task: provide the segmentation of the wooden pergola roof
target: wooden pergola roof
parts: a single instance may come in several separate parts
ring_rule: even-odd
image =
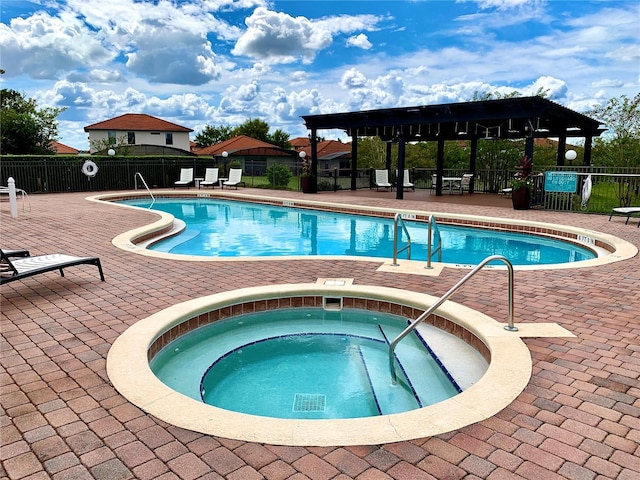
[[[591,138],[599,135],[604,131],[599,121],[538,96],[407,107],[318,115],[302,116],[308,129],[313,130],[341,129],[351,136],[376,136],[385,141],[419,141],[454,140],[472,138],[494,138],[513,139],[531,137],[535,138],[558,137],[580,137]]]

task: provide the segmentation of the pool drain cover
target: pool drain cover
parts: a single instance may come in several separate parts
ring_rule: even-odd
[[[294,398],[294,402],[293,409],[294,412],[309,412],[311,411],[322,412],[325,410],[326,400],[326,395],[318,394],[307,394],[297,393]]]

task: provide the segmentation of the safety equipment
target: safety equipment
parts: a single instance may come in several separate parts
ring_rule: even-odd
[[[83,163],[82,170],[83,174],[90,178],[95,176],[98,172],[98,168],[96,164],[92,161],[88,160]]]

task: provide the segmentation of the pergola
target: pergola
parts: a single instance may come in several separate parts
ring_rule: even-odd
[[[436,194],[442,195],[442,178],[444,170],[444,142],[448,140],[468,140],[470,144],[470,171],[475,172],[476,164],[477,142],[482,139],[525,139],[525,155],[533,158],[534,138],[558,138],[557,165],[564,165],[566,142],[567,138],[584,137],[584,165],[591,164],[591,146],[593,137],[598,136],[605,130],[598,121],[539,96],[418,106],[318,115],[303,116],[306,126],[310,131],[312,168],[317,174],[317,130],[337,129],[345,131],[352,139],[352,162],[351,189],[356,190],[357,156],[357,137],[376,136],[387,143],[387,168],[391,161],[391,143],[398,143],[398,186],[402,185],[404,168],[405,146],[406,142],[438,141],[436,168],[437,177]],[[397,188],[397,198],[402,199],[403,188]]]

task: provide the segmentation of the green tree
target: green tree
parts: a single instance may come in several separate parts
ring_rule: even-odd
[[[4,154],[48,154],[55,153],[53,143],[57,138],[57,116],[65,110],[64,108],[38,108],[37,102],[14,90],[2,89],[0,93],[0,151]]]
[[[272,135],[270,133],[268,143],[287,149],[291,149],[291,145],[289,141],[290,135],[286,132],[280,129],[276,129]]]
[[[199,148],[203,148],[227,140],[232,137],[233,128],[229,126],[221,125],[217,126],[207,125],[204,129],[195,136],[195,143]]]
[[[232,136],[246,135],[252,138],[266,142],[270,142],[269,129],[269,124],[263,120],[257,119],[249,119],[232,130]]]
[[[609,166],[631,167],[640,165],[640,92],[631,100],[624,95],[619,98],[611,98],[606,105],[596,108],[588,113],[593,117],[603,122],[609,129],[600,137],[596,138],[593,153],[594,161],[598,164]]]

